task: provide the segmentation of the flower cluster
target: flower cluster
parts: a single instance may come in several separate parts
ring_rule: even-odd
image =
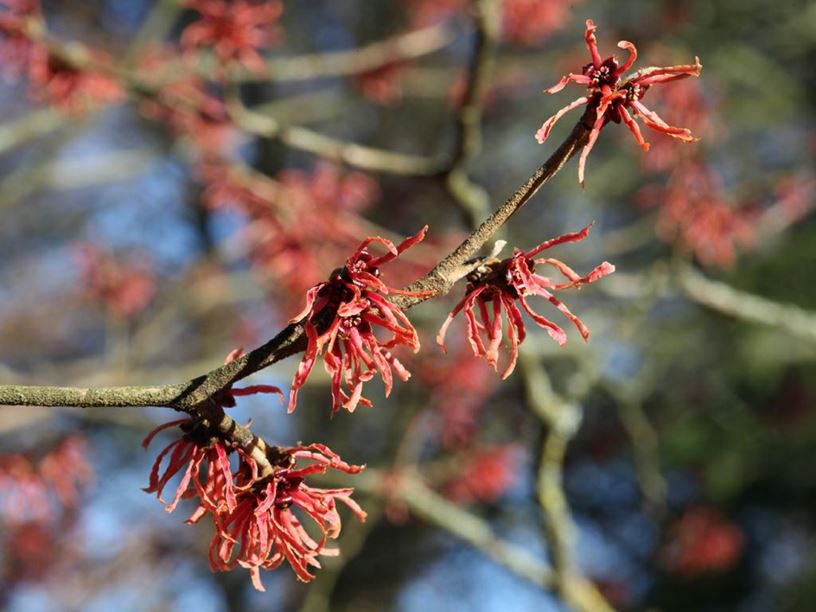
[[[62,439],[37,462],[22,454],[0,455],[0,521],[14,524],[19,523],[42,522],[52,518],[54,506],[51,502],[52,493],[61,508],[69,510],[77,506],[80,488],[93,482],[93,472],[86,458],[86,443],[82,437],[72,435]]]
[[[535,44],[562,27],[570,16],[570,6],[580,0],[505,0],[502,4],[502,36],[504,40],[517,44],[527,46]]]
[[[443,485],[442,490],[446,497],[460,504],[466,504],[475,502],[490,503],[498,500],[517,483],[519,475],[519,461],[520,449],[518,445],[510,444],[498,446],[484,446],[474,451],[463,460],[463,465],[458,469],[456,475]]]
[[[214,516],[216,532],[210,546],[210,566],[215,571],[227,571],[239,565],[250,570],[253,584],[258,590],[264,591],[260,578],[260,569],[275,569],[287,560],[299,580],[307,582],[313,579],[310,568],[320,568],[319,556],[335,556],[339,550],[326,547],[327,540],[337,538],[341,530],[341,521],[337,505],[338,500],[350,508],[360,521],[364,521],[367,515],[351,497],[353,488],[322,489],[305,485],[305,477],[317,473],[325,473],[329,468],[349,474],[358,474],[365,467],[347,464],[323,444],[313,444],[279,451],[278,465],[272,475],[257,483],[252,491],[239,495],[234,509]],[[320,534],[318,539],[313,539],[306,531],[295,513],[296,508],[313,522]],[[303,467],[297,467],[298,460],[311,462]]]
[[[509,376],[515,368],[519,345],[527,335],[517,301],[530,317],[561,345],[566,344],[566,335],[562,328],[545,317],[533,311],[527,302],[527,297],[537,295],[545,298],[566,316],[577,328],[586,341],[590,331],[551,291],[579,287],[584,284],[593,282],[613,272],[615,266],[605,261],[583,277],[556,258],[535,258],[540,252],[558,245],[583,240],[589,233],[591,225],[578,232],[568,233],[544,242],[529,251],[515,250],[513,256],[504,260],[495,259],[487,262],[469,275],[465,297],[456,305],[443,324],[437,336],[437,343],[445,351],[444,337],[451,322],[459,312],[464,311],[469,341],[474,354],[484,358],[498,372],[499,349],[503,338],[503,314],[507,321],[507,336],[510,343],[509,361],[502,374],[503,379]],[[536,273],[535,267],[542,264],[549,265],[566,280],[560,282]],[[481,320],[477,319],[476,308]]]
[[[299,389],[304,385],[318,357],[322,354],[324,366],[331,379],[332,402],[332,414],[343,408],[351,412],[360,404],[371,407],[371,401],[362,396],[363,384],[379,373],[385,385],[386,397],[391,393],[394,373],[405,382],[411,375],[389,350],[397,346],[406,346],[417,352],[420,346],[416,331],[404,313],[387,299],[387,295],[402,295],[425,296],[420,293],[410,293],[387,286],[381,278],[381,266],[391,261],[408,248],[424,239],[427,229],[426,225],[421,231],[396,245],[380,237],[368,238],[362,242],[343,267],[335,270],[327,281],[319,284],[308,290],[305,307],[291,322],[303,322],[308,344],[303,358],[294,377],[290,393],[289,412],[294,410]],[[379,243],[388,250],[386,254],[376,257],[367,250],[372,243]],[[374,331],[379,328],[392,335],[384,341],[377,338]]]
[[[0,0],[0,6],[4,11],[0,12],[0,62],[3,72],[7,77],[15,79],[26,75],[31,85],[30,97],[36,101],[49,103],[67,113],[80,113],[95,105],[121,101],[123,94],[122,89],[116,80],[108,76],[98,67],[107,65],[109,58],[101,53],[93,53],[88,62],[96,67],[81,68],[69,63],[57,55],[45,44],[32,38],[28,30],[38,30],[44,28],[39,0]]]
[[[159,431],[178,426],[183,436],[172,442],[158,455],[151,472],[147,492],[155,493],[170,513],[181,499],[197,498],[198,506],[186,522],[196,523],[206,516],[212,517],[215,533],[210,546],[209,560],[212,571],[228,571],[238,566],[248,568],[256,589],[264,591],[260,576],[260,569],[273,569],[287,561],[301,581],[309,581],[314,577],[309,571],[309,567],[320,568],[319,556],[337,554],[337,550],[325,547],[328,539],[336,539],[342,527],[337,505],[338,500],[348,506],[361,521],[367,515],[351,498],[351,488],[323,489],[306,485],[305,477],[332,469],[351,474],[359,473],[364,467],[347,464],[323,444],[282,448],[266,448],[266,457],[273,468],[270,473],[260,475],[257,462],[243,449],[225,441],[221,434],[202,420],[184,419],[164,424],[153,430],[142,443],[146,448]],[[162,492],[170,480],[179,473],[183,475],[169,504],[161,499]],[[320,533],[319,539],[311,538],[295,511],[311,519]],[[170,458],[162,471],[165,456]]]
[[[589,18],[586,22],[585,39],[592,61],[585,65],[579,73],[571,73],[565,76],[554,86],[545,91],[551,94],[561,91],[570,81],[588,87],[587,95],[580,97],[561,109],[544,123],[536,134],[537,142],[543,143],[558,120],[569,111],[584,105],[588,106],[587,115],[592,125],[587,141],[582,150],[579,162],[579,181],[583,186],[586,160],[604,126],[611,121],[615,123],[623,122],[629,129],[640,146],[647,151],[649,147],[632,115],[642,120],[647,127],[685,142],[694,142],[694,138],[688,129],[670,126],[656,113],[645,106],[641,101],[650,86],[699,75],[702,67],[697,57],[694,64],[644,68],[623,81],[621,77],[634,63],[637,57],[636,47],[630,41],[620,41],[617,46],[628,51],[630,55],[621,66],[614,56],[602,59],[598,49],[595,34],[596,26]]]
[[[0,8],[4,10],[0,14],[0,71],[10,79],[17,79],[24,73],[28,71],[35,48],[34,44],[24,32],[27,20],[41,20],[41,14],[38,0],[0,0]]]
[[[33,53],[30,64],[29,77],[32,87],[32,99],[48,102],[66,113],[73,114],[81,113],[97,105],[120,102],[123,97],[123,90],[117,81],[99,70],[80,68],[67,62],[51,53],[48,49],[38,46]],[[98,65],[106,64],[110,59],[101,54],[95,54],[94,63]]]
[[[241,172],[220,163],[214,162],[201,165],[199,175],[206,186],[203,196],[206,205],[214,209],[236,209],[248,217],[248,223],[241,236],[248,249],[248,255],[256,272],[272,281],[272,285],[280,290],[280,296],[288,300],[307,291],[323,274],[322,262],[338,260],[357,244],[364,227],[358,213],[372,203],[380,194],[376,180],[360,172],[348,172],[331,163],[318,163],[312,171],[294,170],[283,171],[276,180],[257,173]],[[303,222],[304,217],[310,220],[308,224]]]
[[[729,268],[735,261],[737,248],[749,249],[756,243],[756,223],[758,219],[755,211],[736,205],[727,199],[720,177],[709,167],[703,163],[686,162],[677,166],[665,187],[659,186],[649,186],[641,192],[640,197],[647,203],[659,206],[656,230],[659,238],[668,243],[676,242],[693,253],[703,266]]]
[[[172,69],[176,61],[174,49],[161,49],[144,56],[139,67],[140,78],[154,90],[154,95],[139,102],[139,112],[152,121],[165,123],[173,133],[177,134],[193,145],[199,156],[206,159],[219,157],[233,151],[239,142],[238,131],[230,120],[223,100],[212,92],[206,81],[197,75]]]
[[[90,243],[79,245],[76,250],[76,259],[82,279],[82,284],[87,294],[115,315],[124,319],[130,319],[146,308],[153,297],[155,290],[154,278],[147,265],[142,262],[128,262],[117,259],[113,255]]]
[[[487,375],[487,365],[482,361],[474,358],[465,340],[457,338],[454,347],[448,346],[448,355],[424,355],[418,359],[416,374],[423,387],[429,393],[428,405],[434,406],[431,428],[436,435],[442,447],[446,449],[460,449],[470,445],[475,441],[478,431],[478,420],[484,406],[486,399],[497,383],[495,378]]]
[[[739,560],[745,546],[744,535],[740,528],[714,509],[706,506],[695,506],[687,509],[669,530],[669,540],[662,553],[663,565],[671,572],[687,578],[692,578],[708,573],[728,570]]]
[[[355,75],[353,82],[362,95],[377,104],[384,106],[392,105],[402,97],[402,83],[403,73],[409,65],[404,61],[393,61],[371,70]]]
[[[257,74],[265,73],[265,63],[259,52],[280,38],[280,31],[277,26],[277,21],[283,11],[283,4],[278,0],[255,2],[248,0],[188,0],[187,6],[197,11],[201,17],[182,32],[181,45],[188,57],[200,48],[212,48],[216,57],[224,67],[239,63],[248,70]]]

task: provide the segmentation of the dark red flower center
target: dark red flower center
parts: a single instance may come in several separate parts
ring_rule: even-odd
[[[590,63],[584,66],[583,73],[590,78],[592,87],[601,87],[605,85],[612,87],[617,83],[619,77],[617,73],[618,64],[614,57],[609,57],[597,68],[594,64]]]
[[[286,477],[279,482],[276,493],[275,504],[276,507],[283,509],[290,507],[293,503],[293,499],[292,495],[300,486],[303,482],[303,478],[299,477]]]

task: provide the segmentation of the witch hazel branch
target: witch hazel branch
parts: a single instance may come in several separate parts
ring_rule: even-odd
[[[192,510],[186,522],[212,521],[214,533],[208,553],[212,571],[246,568],[256,589],[263,590],[261,571],[289,564],[299,581],[310,582],[324,557],[339,554],[329,543],[341,533],[341,505],[362,521],[367,515],[353,498],[353,488],[320,488],[310,481],[313,476],[331,471],[358,475],[365,467],[347,462],[322,443],[302,443],[292,447],[272,446],[230,417],[227,412],[245,395],[278,395],[291,413],[298,405],[298,394],[319,361],[330,378],[330,414],[373,405],[365,393],[366,384],[379,377],[388,397],[396,381],[407,382],[411,374],[399,358],[399,350],[421,351],[418,334],[406,311],[423,301],[447,294],[460,280],[466,280],[465,294],[441,326],[436,340],[443,351],[451,322],[460,314],[465,323],[465,335],[473,353],[507,378],[514,370],[520,346],[527,337],[525,318],[543,328],[560,346],[567,342],[568,331],[530,305],[530,297],[543,298],[587,341],[590,329],[562,302],[562,296],[615,272],[607,261],[583,272],[544,252],[559,245],[579,243],[588,237],[591,226],[555,237],[526,250],[517,247],[507,259],[477,255],[513,215],[580,150],[579,181],[583,186],[587,158],[606,125],[623,122],[644,151],[649,148],[636,121],[686,143],[695,140],[687,128],[673,127],[641,102],[649,88],[700,74],[701,64],[646,68],[626,77],[637,56],[634,44],[624,40],[617,45],[630,55],[621,65],[614,56],[601,59],[592,20],[587,20],[585,39],[592,60],[547,91],[554,94],[572,82],[587,88],[587,93],[552,115],[535,134],[538,142],[546,142],[555,123],[574,108],[585,107],[583,115],[561,145],[515,193],[432,270],[403,289],[390,286],[388,265],[427,236],[427,226],[401,242],[374,236],[366,238],[326,280],[306,291],[304,307],[274,339],[250,352],[233,351],[221,367],[176,386],[85,388],[0,385],[0,405],[79,406],[163,406],[186,413],[185,417],[160,425],[143,440],[148,449],[158,435],[172,432],[175,436],[157,456],[146,487],[170,512],[189,501]],[[116,71],[99,72],[109,60],[97,61],[93,70],[63,63],[31,35],[43,27],[37,0],[0,0],[0,31],[5,35],[0,53],[15,75],[28,74],[33,86],[69,113],[84,107],[90,95],[95,103],[117,101],[128,94],[128,84],[115,81]],[[203,48],[212,52],[218,64],[217,81],[237,66],[257,74],[265,71],[261,51],[282,38],[277,22],[283,8],[280,2],[260,4],[243,0],[230,12],[227,2],[194,0],[186,4],[200,16],[182,35],[183,62],[191,63]],[[267,385],[233,386],[241,380],[283,358],[303,352],[287,398],[278,388]],[[212,116],[199,116],[209,127],[234,128],[217,101]],[[508,355],[503,366],[498,367],[502,351]]]

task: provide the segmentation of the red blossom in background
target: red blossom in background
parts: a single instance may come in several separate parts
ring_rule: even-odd
[[[495,502],[517,483],[519,472],[519,447],[514,444],[500,446],[479,448],[471,453],[465,460],[458,472],[442,489],[447,498],[458,503],[465,504],[476,502],[488,503]]]
[[[416,374],[430,393],[429,405],[434,406],[433,414],[436,419],[434,429],[437,433],[443,447],[448,448],[464,446],[472,442],[477,432],[477,419],[488,395],[496,385],[495,377],[486,376],[486,364],[472,355],[465,341],[456,342],[455,348],[445,357],[437,355],[429,355],[416,359],[418,368]]]
[[[560,345],[566,344],[566,335],[561,327],[531,309],[525,298],[534,295],[544,297],[566,316],[578,329],[585,341],[589,338],[589,329],[550,291],[581,287],[615,271],[614,266],[605,261],[583,277],[561,261],[553,258],[534,259],[540,252],[558,245],[583,240],[589,233],[591,225],[578,232],[568,233],[544,242],[527,252],[516,249],[512,257],[501,261],[497,260],[487,263],[469,275],[465,297],[456,305],[443,324],[437,336],[437,343],[445,351],[444,340],[448,327],[458,313],[463,310],[467,326],[467,336],[474,354],[485,359],[498,372],[499,347],[503,338],[502,314],[507,319],[507,335],[510,345],[510,359],[502,374],[503,379],[508,377],[514,369],[518,354],[518,347],[527,335],[517,301],[521,304],[522,309]],[[559,282],[535,273],[536,266],[542,264],[550,265],[566,280]],[[481,320],[477,320],[476,308]]]
[[[659,238],[670,243],[677,242],[692,251],[702,265],[725,268],[732,266],[735,260],[737,248],[747,249],[754,246],[756,239],[756,226],[757,216],[754,211],[739,207],[727,200],[720,177],[705,164],[689,162],[681,165],[673,172],[665,188],[656,186],[648,187],[639,194],[642,200],[659,206],[656,230]]]
[[[305,477],[331,469],[350,474],[358,474],[365,466],[350,465],[321,443],[281,450],[274,473],[253,488],[240,493],[237,506],[229,511],[215,516],[216,533],[210,545],[210,565],[213,571],[227,571],[239,565],[250,570],[253,584],[260,592],[265,590],[260,579],[260,569],[275,569],[287,560],[299,580],[307,582],[313,579],[310,568],[320,568],[319,556],[334,556],[340,551],[326,547],[327,540],[337,538],[341,530],[341,520],[337,507],[337,501],[344,503],[363,522],[367,515],[351,497],[353,488],[320,489],[305,484]],[[295,508],[310,519],[321,533],[317,541],[309,535],[296,514]],[[304,467],[297,467],[297,461],[311,462]]]
[[[24,27],[27,20],[42,19],[38,0],[0,0],[0,9],[4,9],[0,14],[0,71],[8,78],[13,80],[18,78],[29,70],[36,46],[24,32]]]
[[[79,245],[76,250],[76,260],[79,267],[83,285],[89,296],[98,301],[116,315],[125,319],[132,318],[148,306],[155,292],[155,284],[153,276],[146,264],[125,262],[118,260],[111,254],[92,244]]]
[[[27,74],[30,85],[30,96],[34,101],[49,103],[67,114],[82,113],[94,106],[118,102],[124,98],[124,93],[117,80],[107,75],[98,66],[108,66],[110,59],[101,53],[94,53],[91,59],[97,68],[80,69],[57,56],[43,43],[31,39],[26,27],[29,22],[42,20],[39,2],[35,0],[0,0],[0,8],[6,8],[0,15],[0,62],[4,74],[12,80]]]
[[[277,21],[283,11],[283,4],[278,0],[265,0],[261,3],[248,0],[188,0],[186,5],[199,13],[199,19],[187,27],[181,35],[181,47],[188,56],[201,48],[211,48],[220,63],[227,67],[237,63],[242,65],[248,70],[257,74],[263,74],[266,68],[265,63],[259,52],[279,40],[281,34]]]
[[[681,125],[694,125],[696,131],[706,135],[706,140],[709,144],[723,135],[726,129],[719,119],[717,113],[712,111],[717,107],[716,100],[708,100],[700,80],[696,79],[686,79],[674,82],[671,87],[657,88],[652,96],[659,106],[672,109],[674,119]],[[698,148],[676,147],[670,138],[659,136],[651,144],[648,155],[641,157],[643,169],[653,172],[670,171],[680,162],[698,153]]]
[[[14,523],[30,519],[45,520],[50,516],[51,512],[48,502],[48,495],[47,486],[38,472],[34,463],[24,456],[19,454],[0,455],[0,503],[0,510],[3,520]]]
[[[332,415],[342,407],[352,413],[358,405],[371,406],[371,402],[362,396],[363,384],[379,373],[385,385],[386,397],[391,393],[394,373],[405,382],[411,375],[389,349],[402,345],[409,347],[416,353],[420,346],[416,331],[404,313],[385,298],[389,295],[426,295],[409,293],[389,287],[381,279],[381,266],[391,261],[404,251],[423,239],[427,230],[427,226],[395,247],[390,241],[378,237],[369,238],[362,242],[343,268],[335,270],[328,281],[319,284],[308,291],[304,308],[291,322],[302,321],[308,341],[307,349],[294,377],[290,393],[289,412],[294,410],[299,389],[304,385],[318,357],[322,355],[325,369],[331,378],[332,401]],[[366,248],[373,243],[379,243],[388,249],[385,255],[373,256]],[[391,335],[390,339],[383,341],[377,338],[374,332],[378,328]]]
[[[364,96],[373,102],[385,106],[393,104],[402,97],[402,75],[409,65],[403,61],[394,61],[386,64],[375,69],[358,74],[354,78],[354,85]]]
[[[58,442],[39,462],[39,471],[43,480],[51,491],[55,494],[61,505],[65,508],[76,508],[79,501],[80,489],[94,483],[94,472],[87,459],[87,441],[80,435],[69,435]]]
[[[360,172],[347,172],[332,163],[317,163],[313,171],[289,170],[280,173],[278,181],[258,174],[231,172],[228,166],[217,163],[203,164],[198,171],[205,186],[203,201],[212,209],[236,209],[246,214],[249,220],[241,235],[241,244],[245,245],[255,270],[273,281],[283,297],[291,300],[293,295],[302,295],[321,277],[324,261],[337,261],[357,244],[357,237],[365,231],[359,212],[372,204],[380,194],[376,180]]]
[[[591,56],[591,62],[585,65],[579,73],[571,73],[563,77],[560,82],[545,91],[551,94],[558,92],[571,82],[587,86],[589,93],[562,108],[545,122],[536,134],[537,141],[542,144],[547,138],[552,128],[561,117],[573,109],[586,105],[591,115],[592,127],[579,159],[579,181],[583,186],[586,160],[603,128],[608,122],[625,123],[642,149],[648,152],[649,146],[629,111],[637,118],[641,119],[647,127],[685,142],[696,141],[688,129],[670,126],[653,111],[649,109],[640,101],[652,85],[665,83],[693,76],[699,76],[702,66],[696,57],[695,64],[644,68],[622,82],[621,77],[633,64],[637,56],[637,50],[631,42],[621,40],[617,46],[628,51],[630,57],[620,66],[614,56],[602,59],[598,50],[595,34],[596,26],[589,18],[586,22],[585,40]]]
[[[676,523],[669,529],[669,542],[663,553],[663,565],[671,572],[686,578],[693,578],[707,573],[727,570],[735,564],[742,554],[744,546],[744,536],[739,528],[715,510],[704,506],[697,506],[688,509]]]
[[[176,53],[173,48],[153,48],[140,58],[139,75],[156,91],[152,96],[139,102],[139,111],[150,120],[167,124],[172,131],[188,139],[196,148],[203,159],[216,159],[220,156],[231,152],[240,141],[238,131],[230,120],[223,100],[209,90],[207,82],[199,76],[188,71],[178,71]]]
[[[522,45],[534,45],[557,30],[561,29],[569,17],[571,6],[581,0],[505,0],[502,4],[502,36],[507,41]]]
[[[124,97],[124,92],[117,81],[99,71],[91,69],[79,69],[56,57],[44,48],[37,47],[32,54],[30,66],[29,77],[32,88],[32,97],[37,100],[47,102],[67,113],[81,113],[94,106],[120,102]],[[97,55],[96,62],[107,62],[107,58]]]
[[[412,24],[416,26],[426,26],[436,21],[445,19],[462,11],[468,4],[470,0],[403,0],[408,17]]]
[[[0,520],[11,523],[38,521],[45,522],[54,516],[55,505],[51,503],[53,494],[62,510],[71,510],[77,508],[80,488],[85,487],[93,482],[93,471],[86,458],[87,450],[85,440],[77,435],[70,435],[61,440],[37,462],[22,454],[10,454],[0,455]]]

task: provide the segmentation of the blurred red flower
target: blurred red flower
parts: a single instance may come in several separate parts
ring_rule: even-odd
[[[701,162],[685,162],[676,168],[665,187],[651,185],[640,192],[639,197],[643,202],[659,207],[656,230],[659,239],[670,243],[677,242],[694,253],[699,262],[705,266],[725,268],[732,266],[736,258],[737,248],[748,249],[754,246],[756,239],[756,223],[758,218],[754,211],[737,205],[727,200],[721,179],[710,167]]]
[[[148,306],[155,293],[155,283],[153,275],[144,262],[128,262],[120,260],[96,245],[85,243],[76,247],[76,260],[80,270],[83,285],[88,295],[99,302],[117,316],[127,319],[134,317]]]
[[[505,0],[502,4],[502,36],[507,41],[521,45],[533,45],[540,42],[549,35],[563,27],[570,15],[570,7],[581,0]]]
[[[259,52],[278,40],[282,34],[277,22],[283,11],[283,4],[278,0],[266,0],[262,2],[253,2],[249,0],[187,0],[186,5],[199,13],[199,19],[185,28],[181,36],[181,46],[188,57],[201,48],[211,48],[223,66],[239,63],[252,72],[262,75],[266,70],[265,62]]]
[[[485,447],[475,450],[465,458],[464,463],[456,475],[443,486],[443,493],[454,502],[465,504],[476,502],[488,503],[497,501],[518,482],[519,466],[519,447],[514,444],[499,446]]]
[[[663,563],[669,572],[677,574],[685,578],[693,578],[707,573],[727,570],[735,564],[742,554],[744,546],[744,537],[740,528],[713,509],[705,506],[695,506],[686,510],[670,529],[668,545],[663,552]]]

